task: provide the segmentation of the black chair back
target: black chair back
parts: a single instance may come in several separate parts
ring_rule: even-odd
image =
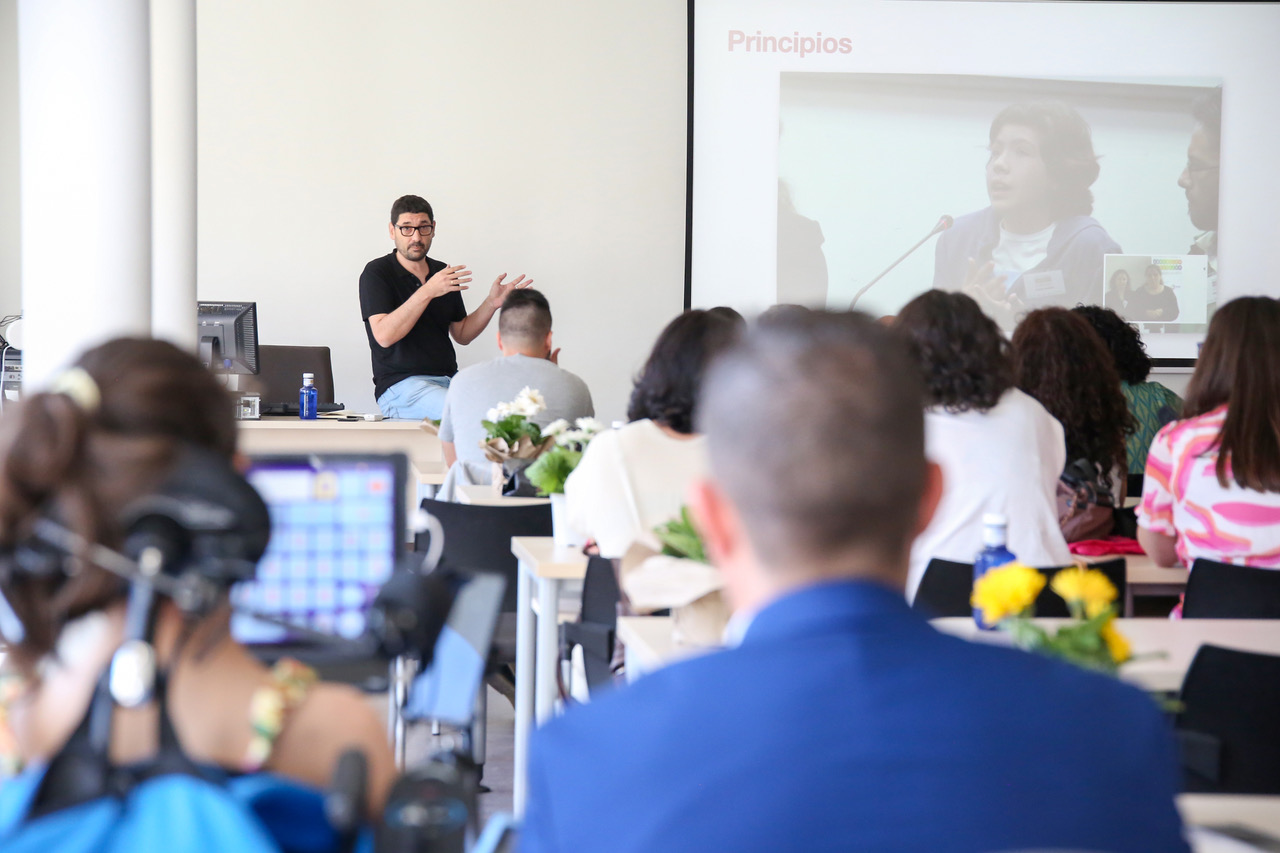
[[[1186,791],[1241,794],[1280,794],[1280,676],[1280,657],[1204,645],[1199,649],[1185,677],[1181,694],[1183,708],[1177,719]]]
[[[516,599],[518,563],[510,548],[513,536],[552,536],[551,508],[549,504],[516,506],[469,505],[425,499],[420,506],[439,521],[444,531],[444,544],[441,563],[458,569],[491,572],[503,575],[508,580],[503,603],[503,612],[515,612]],[[426,551],[430,539],[426,533],[415,536],[415,551]]]
[[[1280,570],[1238,566],[1198,558],[1193,564],[1188,580],[1183,607],[1183,618],[1280,619]]]
[[[313,373],[318,403],[334,403],[334,383],[330,348],[325,346],[279,346],[259,345],[259,374],[257,378],[263,403],[271,404],[288,403],[297,404],[303,373]]]
[[[972,614],[971,598],[973,581],[973,566],[969,563],[962,563],[934,558],[928,565],[912,604],[912,608],[933,617],[968,616]],[[1094,569],[1099,570],[1111,580],[1118,592],[1117,607],[1123,606],[1127,584],[1127,572],[1125,559],[1121,557],[1089,565]],[[1035,602],[1035,614],[1041,617],[1068,617],[1070,613],[1065,601],[1046,585]],[[1050,578],[1058,568],[1043,568],[1038,570]]]
[[[563,625],[564,638],[568,646],[582,645],[587,684],[593,689],[612,682],[612,662],[615,644],[617,612],[621,596],[614,560],[592,555],[588,562],[582,593],[582,608],[579,622]]]

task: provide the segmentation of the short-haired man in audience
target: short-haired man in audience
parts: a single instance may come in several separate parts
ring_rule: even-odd
[[[498,358],[462,369],[453,379],[445,403],[439,431],[444,457],[451,470],[441,490],[441,499],[452,499],[454,487],[462,483],[486,484],[491,482],[492,463],[486,459],[479,445],[486,438],[482,422],[497,404],[513,401],[524,387],[540,391],[548,408],[529,419],[540,426],[545,426],[558,419],[572,421],[595,414],[590,393],[583,379],[556,365],[559,350],[553,349],[552,316],[547,299],[536,289],[518,289],[507,296],[499,316],[497,339],[501,354]]]
[[[416,195],[405,195],[393,202],[388,232],[396,246],[393,252],[369,262],[360,276],[359,287],[361,310],[371,352],[375,398],[384,417],[407,419],[439,418],[451,378],[458,370],[451,338],[463,346],[477,338],[512,291],[533,284],[522,275],[505,282],[506,273],[498,276],[482,304],[468,315],[461,295],[472,276],[465,265],[448,266],[427,256],[437,229],[430,203]]]
[[[1127,851],[1186,850],[1175,805],[1176,763],[1170,734],[1154,702],[1131,686],[1034,654],[942,635],[907,607],[903,597],[910,542],[928,521],[940,496],[940,470],[925,460],[921,385],[899,340],[864,315],[799,312],[761,322],[711,367],[698,410],[698,429],[707,435],[711,477],[691,488],[690,500],[709,554],[720,569],[739,619],[752,615],[739,646],[671,665],[552,721],[534,735],[522,851],[756,851],[915,850],[977,851],[1047,849]]]

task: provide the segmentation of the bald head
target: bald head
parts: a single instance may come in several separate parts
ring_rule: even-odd
[[[861,313],[790,312],[763,320],[714,362],[707,376],[698,410],[698,430],[707,434],[712,479],[740,515],[744,532],[760,561],[771,570],[828,576],[905,573],[905,554],[918,527],[926,479],[921,381],[904,345],[892,332]]]

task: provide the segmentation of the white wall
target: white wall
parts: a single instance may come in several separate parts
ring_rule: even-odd
[[[551,301],[562,365],[586,379],[602,418],[622,418],[631,378],[661,327],[683,307],[686,2],[609,3],[575,0],[522,4],[488,1],[351,3],[347,0],[207,0],[198,6],[199,176],[199,298],[257,301],[262,343],[328,345],[333,349],[337,399],[358,411],[374,409],[368,348],[359,313],[357,281],[365,262],[393,248],[385,229],[392,200],[404,193],[422,194],[434,205],[440,228],[431,255],[476,272],[466,303],[474,308],[497,273],[529,273]],[[493,356],[492,325],[482,340],[458,351],[462,366]]]
[[[16,0],[0,0],[0,130],[0,188],[0,315],[19,313],[21,309],[21,286],[19,192],[17,19]]]

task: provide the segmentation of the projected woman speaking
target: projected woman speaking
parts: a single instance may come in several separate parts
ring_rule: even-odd
[[[986,178],[990,206],[958,218],[952,228],[942,234],[936,247],[934,288],[965,291],[974,297],[1003,328],[1012,328],[1025,310],[1050,305],[1095,304],[1102,295],[1104,254],[1121,252],[1120,246],[1091,215],[1093,206],[1092,186],[1099,174],[1098,160],[1094,152],[1089,124],[1071,107],[1057,100],[1012,104],[1000,112],[991,123]]]

